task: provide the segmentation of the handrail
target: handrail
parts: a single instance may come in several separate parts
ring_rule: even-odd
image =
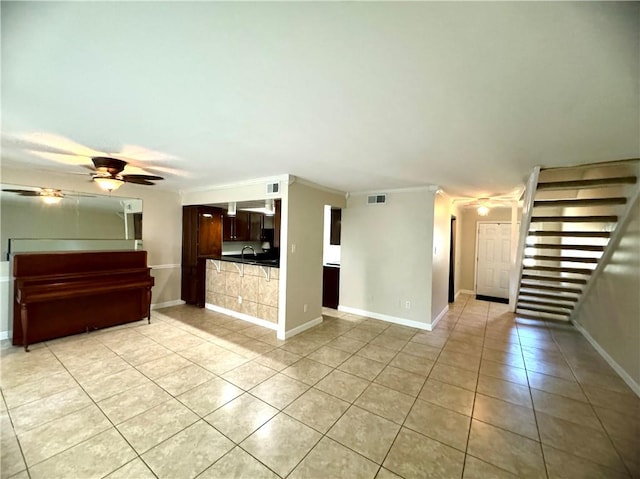
[[[530,226],[533,208],[534,199],[540,171],[540,166],[536,166],[532,171],[527,182],[524,198],[523,207],[518,244],[515,261],[512,270],[510,285],[509,309],[515,313],[519,293],[519,289],[523,268],[524,251],[526,247],[526,238]]]

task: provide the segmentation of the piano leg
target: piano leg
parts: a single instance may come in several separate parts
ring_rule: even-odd
[[[152,293],[151,288],[148,288],[147,293],[147,302],[148,308],[147,312],[148,320],[148,324],[150,324],[151,314],[151,305]]]
[[[22,336],[23,344],[25,352],[29,352],[28,345],[28,319],[27,306],[24,302],[21,306],[21,314]]]

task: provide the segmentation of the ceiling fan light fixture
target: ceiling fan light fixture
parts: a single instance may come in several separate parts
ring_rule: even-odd
[[[97,176],[99,177],[94,177],[94,180],[102,190],[106,191],[110,193],[118,189],[125,182],[122,180],[117,178],[109,177],[103,177]]]
[[[488,215],[490,210],[486,205],[481,205],[477,208],[477,212],[479,216],[483,216],[483,217]]]
[[[64,195],[60,190],[51,188],[42,188],[38,194],[41,199],[43,203],[52,205],[53,204],[57,204],[63,199]]]
[[[41,200],[42,198],[43,203],[50,205],[57,204],[61,202],[62,198],[62,196],[41,195]]]

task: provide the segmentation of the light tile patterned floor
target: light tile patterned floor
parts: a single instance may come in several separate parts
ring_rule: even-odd
[[[640,477],[640,401],[576,330],[569,326],[517,319],[501,304],[481,302],[463,294],[432,333],[328,310],[322,324],[287,341],[277,340],[273,332],[209,311],[183,306],[154,312],[151,326],[143,322],[34,345],[30,353],[2,343],[0,422],[2,437],[1,478],[168,478],[429,478],[605,478]]]

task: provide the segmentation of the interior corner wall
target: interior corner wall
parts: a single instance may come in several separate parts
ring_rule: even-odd
[[[387,203],[383,205],[367,205],[367,199],[365,194],[351,195],[347,201],[347,207],[342,214],[340,298],[340,307],[353,309],[401,320],[408,320],[430,326],[431,320],[432,267],[433,253],[434,192],[425,189],[387,192]]]
[[[510,207],[500,208],[492,208],[487,216],[478,216],[476,208],[461,208],[462,213],[459,218],[460,224],[460,228],[458,232],[460,237],[460,249],[459,251],[461,263],[460,274],[460,289],[467,291],[475,291],[476,261],[476,247],[477,225],[479,221],[491,221],[511,223],[511,217],[512,211]]]
[[[296,181],[288,186],[286,243],[281,251],[281,257],[286,251],[286,296],[284,330],[286,334],[322,316],[323,237],[324,227],[324,206],[328,204],[334,206],[344,208],[346,202],[343,194],[331,193]]]
[[[159,187],[141,186],[128,184],[111,194],[113,196],[143,199],[143,247],[148,253],[148,263],[151,267],[155,282],[152,292],[152,304],[174,303],[180,300],[182,221],[181,201],[179,193],[163,190]],[[27,170],[2,167],[2,182],[7,184],[27,186],[45,187],[94,194],[100,193],[96,186],[80,176],[58,174],[50,172],[42,173],[36,170]],[[0,327],[0,335],[10,329],[10,324],[2,323]],[[1,304],[6,306],[10,299],[3,296]]]
[[[639,203],[637,200],[631,212],[631,220],[627,225],[620,242],[610,261],[595,281],[583,302],[576,312],[575,321],[592,339],[619,367],[634,384],[636,393],[640,393],[640,321],[640,301],[637,296],[640,289],[640,210]]]
[[[445,311],[448,306],[449,272],[451,225],[451,204],[450,200],[441,195],[435,195],[433,227],[433,252],[431,310],[431,321],[433,322],[441,314]]]

